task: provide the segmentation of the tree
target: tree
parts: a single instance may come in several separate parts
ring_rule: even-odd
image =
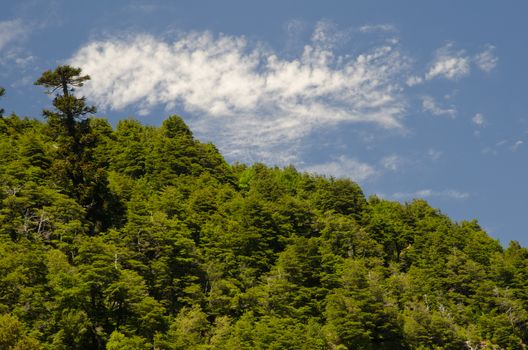
[[[35,339],[24,335],[24,325],[15,317],[9,314],[2,314],[0,317],[0,349],[17,350],[41,350],[42,348],[39,342]]]
[[[45,71],[35,84],[46,87],[48,95],[56,93],[53,103],[55,111],[44,109],[43,113],[48,122],[49,131],[53,140],[57,143],[54,162],[52,162],[50,174],[58,184],[69,191],[87,211],[87,219],[93,222],[92,232],[103,231],[110,223],[107,219],[110,211],[120,211],[120,205],[116,201],[112,193],[108,190],[107,167],[108,160],[100,156],[100,149],[104,147],[112,131],[108,122],[93,118],[86,118],[86,115],[96,113],[96,107],[86,105],[86,97],[78,97],[73,94],[76,88],[81,87],[91,78],[87,75],[81,75],[81,69],[66,65],[59,66],[54,70]]]
[[[2,87],[0,87],[0,97],[2,97],[5,93],[5,89]],[[4,112],[4,109],[0,108],[0,117],[2,117]]]
[[[47,89],[59,95],[47,122],[13,115],[0,117],[0,350],[225,349],[392,349],[526,349],[528,342],[528,249],[513,241],[507,249],[488,236],[476,221],[454,222],[422,199],[403,204],[372,197],[366,200],[359,186],[348,179],[337,180],[261,164],[229,166],[214,147],[196,140],[181,118],[172,115],[162,127],[144,126],[133,120],[122,121],[114,131],[106,120],[76,113],[67,102],[61,79],[64,71],[44,74]],[[83,106],[71,92],[87,80],[76,69],[65,83],[70,102]],[[119,213],[112,198],[123,206]]]
[[[348,179],[327,179],[323,177],[316,177],[306,182],[314,182],[315,188],[311,192],[312,200],[316,208],[323,212],[330,211],[351,216],[359,222],[367,204],[365,197],[359,185]]]
[[[89,76],[80,76],[81,69],[67,66],[59,66],[53,71],[49,70],[44,72],[40,78],[34,84],[44,86],[50,95],[58,91],[53,101],[54,111],[44,109],[43,113],[47,120],[51,130],[52,135],[59,143],[59,148],[58,153],[66,162],[72,164],[74,168],[67,169],[67,174],[72,182],[73,188],[78,187],[83,181],[83,177],[79,170],[78,164],[80,159],[80,153],[82,152],[81,141],[82,134],[88,133],[89,125],[84,115],[95,113],[96,110],[94,106],[87,106],[84,97],[77,97],[72,94],[76,87],[82,87],[85,81],[90,80]]]
[[[84,82],[91,78],[88,76],[80,76],[81,69],[67,66],[58,66],[54,71],[46,70],[34,84],[46,87],[47,93],[52,94],[59,90],[53,101],[54,111],[44,109],[43,113],[47,120],[53,137],[59,143],[57,153],[61,161],[54,162],[59,174],[63,173],[71,182],[71,187],[74,189],[83,183],[83,175],[79,165],[82,151],[81,142],[82,135],[89,133],[89,122],[84,118],[86,114],[95,113],[96,109],[92,106],[86,106],[84,97],[77,97],[72,94],[75,88],[83,86]]]
[[[87,106],[85,97],[77,97],[72,94],[76,87],[82,87],[86,81],[90,79],[89,75],[81,76],[81,68],[75,68],[68,65],[59,66],[53,71],[49,70],[44,72],[40,78],[34,84],[42,86],[48,89],[46,93],[52,94],[58,91],[62,91],[62,95],[58,92],[53,101],[53,105],[57,111],[44,110],[45,117],[52,120],[56,120],[66,128],[68,135],[76,139],[75,125],[77,121],[82,119],[86,114],[92,114],[96,112],[95,106]]]
[[[457,329],[457,325],[453,320],[451,314],[442,309],[438,310],[433,310],[425,302],[419,301],[414,302],[410,302],[403,313],[403,319],[404,323],[403,328],[406,340],[413,349],[421,349],[421,347],[431,349],[464,349],[464,341],[460,333]]]
[[[148,344],[145,339],[137,336],[128,337],[118,331],[114,331],[111,335],[106,347],[107,350],[135,350],[150,349],[152,348],[151,344]]]
[[[385,252],[385,259],[388,261],[399,261],[401,254],[407,246],[413,243],[412,230],[406,221],[405,208],[401,203],[388,201],[375,198],[370,203],[370,210],[368,214],[368,219],[369,223],[367,227],[370,234],[376,241],[382,244]]]

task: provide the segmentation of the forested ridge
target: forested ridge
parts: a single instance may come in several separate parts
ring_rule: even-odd
[[[338,179],[300,172],[292,167],[279,168],[262,165],[227,164],[213,144],[198,142],[180,116],[169,116],[160,127],[147,126],[134,119],[123,119],[113,128],[107,121],[93,116],[97,110],[72,91],[90,78],[74,67],[60,66],[35,82],[54,96],[53,107],[44,111],[45,120],[0,114],[0,349],[471,349],[527,349],[528,337],[528,250],[512,241],[506,249],[485,233],[476,221],[455,222],[423,200],[401,203],[374,197],[366,198],[359,186],[350,179]]]

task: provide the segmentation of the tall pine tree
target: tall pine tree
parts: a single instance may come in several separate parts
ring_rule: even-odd
[[[5,89],[2,87],[0,87],[0,97],[2,97],[5,93]],[[0,117],[2,117],[4,112],[4,109],[0,108]]]
[[[110,212],[115,212],[119,207],[107,187],[108,182],[106,169],[107,160],[97,151],[111,132],[111,127],[106,123],[86,116],[96,112],[96,107],[87,105],[85,97],[79,97],[74,94],[76,88],[81,87],[91,78],[87,75],[81,75],[81,69],[65,65],[52,70],[45,71],[35,84],[45,87],[48,94],[55,94],[53,102],[54,110],[45,109],[43,113],[47,120],[51,137],[56,143],[56,156],[52,165],[52,173],[55,177],[55,181],[60,187],[64,188],[86,209],[88,221],[92,223],[92,231],[97,232],[105,229],[110,226]]]

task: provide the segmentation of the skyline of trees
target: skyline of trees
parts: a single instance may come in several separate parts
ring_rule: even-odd
[[[214,145],[198,141],[180,116],[170,115],[160,127],[146,126],[133,119],[120,120],[114,129],[106,120],[92,116],[82,97],[71,95],[72,89],[89,80],[79,69],[65,66],[44,73],[38,84],[57,93],[45,121],[9,115],[0,118],[0,349],[435,349],[526,349],[528,341],[528,249],[513,241],[505,248],[485,233],[476,220],[456,222],[421,199],[402,203],[365,195],[359,185],[349,179],[326,177],[297,171],[294,167],[270,167],[263,164],[228,164]]]

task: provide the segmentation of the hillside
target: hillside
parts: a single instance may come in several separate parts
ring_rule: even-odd
[[[114,130],[106,120],[77,114],[71,121],[59,95],[54,101],[56,112],[45,111],[46,122],[12,115],[0,117],[0,349],[525,349],[528,341],[528,250],[513,241],[506,249],[484,232],[476,221],[455,222],[423,200],[402,203],[366,196],[355,182],[299,172],[294,167],[272,168],[262,164],[227,164],[214,145],[199,142],[179,116],[169,116],[160,127],[145,126],[133,118],[120,121]]]

